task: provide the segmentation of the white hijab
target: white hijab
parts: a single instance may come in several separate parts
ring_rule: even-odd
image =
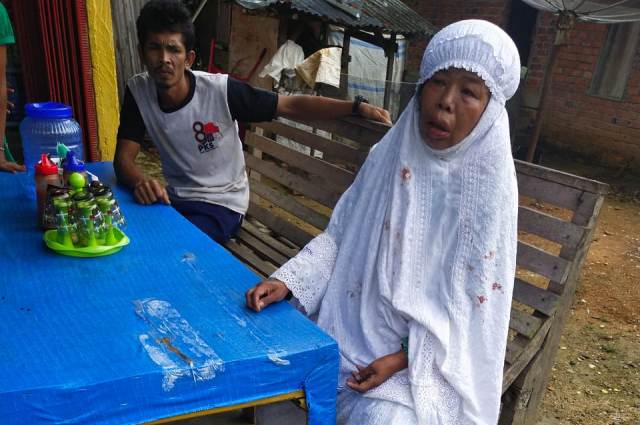
[[[401,337],[409,336],[409,368],[379,387],[366,393],[366,397],[389,399],[413,407],[420,424],[465,423],[496,424],[499,412],[503,370],[516,259],[517,229],[517,186],[510,146],[508,118],[503,104],[513,95],[519,83],[520,63],[516,45],[502,29],[486,21],[470,20],[453,23],[436,34],[425,51],[421,67],[421,84],[440,70],[455,67],[478,73],[491,92],[491,98],[476,128],[460,143],[443,151],[429,148],[420,136],[418,103],[415,95],[394,127],[389,131],[370,154],[353,184],[338,202],[326,231],[314,239],[297,255],[272,276],[284,281],[307,313],[338,342],[341,354],[341,379],[358,364],[365,365],[379,357],[399,350]]]

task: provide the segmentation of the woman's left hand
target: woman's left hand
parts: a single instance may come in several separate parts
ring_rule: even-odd
[[[0,159],[0,171],[10,172],[13,173],[22,172],[26,171],[26,167],[24,165],[20,165],[16,163],[8,161],[5,159]]]
[[[397,372],[404,369],[408,366],[408,359],[406,353],[401,351],[378,358],[366,367],[356,365],[358,372],[352,372],[352,377],[349,378],[346,383],[348,387],[357,392],[363,393],[380,385],[386,381],[390,377]]]

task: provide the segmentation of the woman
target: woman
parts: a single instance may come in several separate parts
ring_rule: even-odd
[[[7,11],[4,5],[0,3],[0,136],[3,140],[0,144],[0,171],[10,172],[14,173],[26,170],[25,166],[17,164],[12,156],[5,136],[6,122],[7,106],[12,106],[7,99],[7,93],[12,90],[7,87],[6,69],[7,63],[7,45],[15,43],[13,31]]]
[[[353,185],[345,192],[333,212],[328,228],[268,279],[247,292],[247,305],[257,311],[285,297],[289,291],[304,311],[338,342],[341,355],[338,401],[338,424],[496,424],[498,416],[516,256],[517,230],[517,189],[505,103],[515,92],[519,82],[520,64],[516,45],[499,27],[485,21],[469,20],[451,24],[433,37],[424,54],[418,91],[398,121],[367,158]],[[408,350],[400,349],[403,339],[408,337]]]

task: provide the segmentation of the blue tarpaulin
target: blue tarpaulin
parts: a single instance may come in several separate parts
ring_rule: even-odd
[[[76,258],[57,255],[42,243],[42,232],[37,228],[35,206],[23,193],[24,175],[0,174],[0,217],[2,221],[0,273],[0,424],[117,424],[138,423],[305,390],[310,411],[309,424],[335,424],[335,404],[339,350],[333,340],[285,302],[275,305],[258,314],[246,309],[244,291],[258,281],[257,276],[167,205],[144,206],[134,203],[130,192],[116,188],[115,192],[128,223],[125,231],[132,242],[117,254],[98,258]],[[115,184],[111,163],[99,163],[90,168],[108,184]]]

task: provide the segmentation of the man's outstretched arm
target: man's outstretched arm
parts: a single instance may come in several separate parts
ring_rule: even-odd
[[[354,104],[352,101],[342,100],[319,96],[294,96],[278,95],[277,115],[282,117],[300,120],[329,120],[336,119],[352,115],[353,113],[352,109]],[[362,102],[358,106],[356,113],[363,118],[389,124],[391,124],[389,112],[385,109]]]

